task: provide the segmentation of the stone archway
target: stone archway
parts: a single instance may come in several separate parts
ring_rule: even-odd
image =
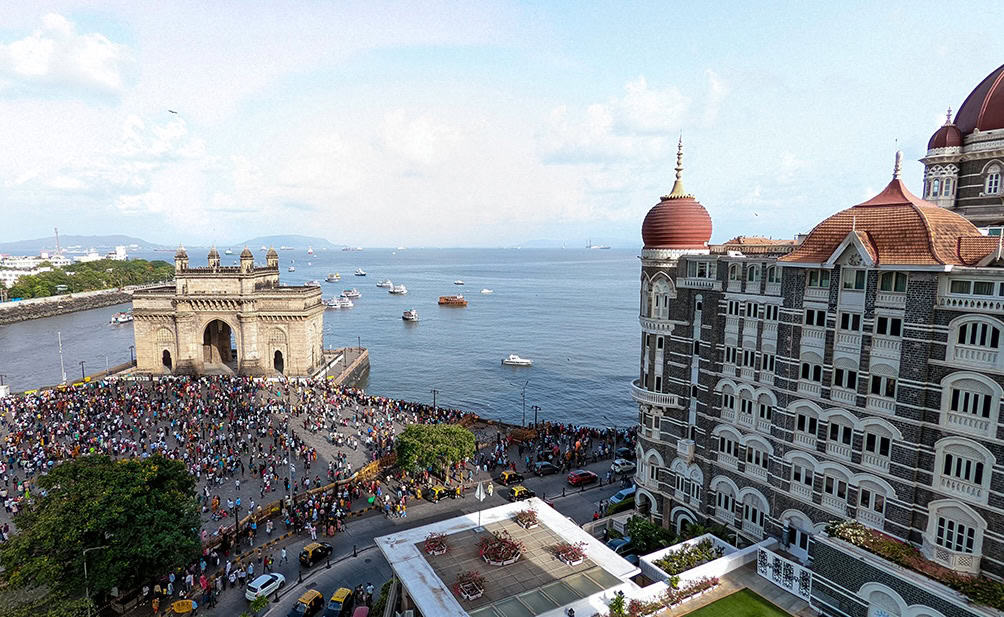
[[[203,364],[207,366],[225,366],[235,370],[237,366],[236,356],[234,352],[236,345],[235,335],[229,324],[216,318],[208,323],[203,332],[202,348],[203,352]]]
[[[173,366],[171,352],[165,349],[162,353],[162,365],[167,372],[171,372],[173,370]]]
[[[281,374],[284,373],[284,359],[282,351],[276,350],[274,353],[273,361],[273,365],[276,371]]]

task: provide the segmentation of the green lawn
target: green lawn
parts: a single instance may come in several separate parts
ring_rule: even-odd
[[[688,613],[686,617],[789,617],[788,613],[772,604],[749,589],[744,589],[723,598],[696,611]]]

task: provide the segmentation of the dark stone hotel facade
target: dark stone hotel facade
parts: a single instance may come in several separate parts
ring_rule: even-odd
[[[667,527],[709,522],[725,524],[747,544],[774,536],[787,558],[811,572],[811,605],[823,615],[859,617],[941,617],[997,615],[996,610],[971,603],[962,593],[824,532],[829,521],[852,520],[916,547],[931,562],[959,573],[1004,579],[1004,293],[1004,250],[999,236],[977,228],[956,203],[924,201],[901,183],[899,154],[891,182],[876,197],[828,217],[798,242],[743,237],[709,248],[712,220],[701,204],[683,190],[679,161],[676,186],[647,214],[642,231],[640,321],[642,330],[639,372],[631,391],[640,408],[636,505]],[[969,133],[960,135],[959,157],[965,143],[998,143],[997,149],[980,146],[981,174],[1004,168],[1004,95],[1002,66],[972,104],[980,108]],[[1004,220],[1004,208],[979,208],[980,222]],[[970,95],[958,116],[973,117]],[[982,177],[982,186],[1000,189],[1000,181]],[[924,195],[932,192],[926,175]]]

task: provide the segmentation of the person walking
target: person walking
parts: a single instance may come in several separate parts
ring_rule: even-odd
[[[280,565],[286,563],[288,563],[287,550],[284,546],[281,550]]]

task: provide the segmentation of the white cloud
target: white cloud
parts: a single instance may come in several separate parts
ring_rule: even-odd
[[[0,43],[0,75],[5,75],[14,83],[59,87],[79,88],[102,93],[118,93],[123,89],[126,69],[129,61],[126,47],[113,42],[100,33],[78,33],[73,23],[59,14],[51,13],[43,17],[41,27],[26,37],[6,44]]]
[[[727,84],[713,70],[709,69],[706,72],[708,83],[708,93],[704,108],[704,124],[709,127],[715,124],[720,109],[722,104],[726,98],[729,90]]]

